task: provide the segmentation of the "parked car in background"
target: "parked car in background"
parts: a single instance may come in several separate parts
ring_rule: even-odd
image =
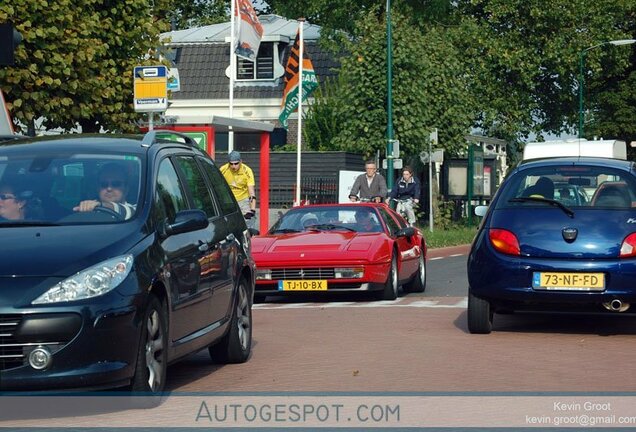
[[[159,393],[164,389],[168,364],[206,347],[214,359],[221,362],[246,362],[251,352],[252,314],[255,268],[250,253],[250,237],[238,205],[214,162],[190,138],[171,132],[154,131],[142,136],[90,135],[51,136],[0,144],[0,232],[4,243],[0,253],[0,390],[43,390],[98,389],[123,387],[136,392]]]
[[[636,310],[632,305],[636,300],[636,207],[636,166],[634,162],[619,159],[588,157],[558,157],[524,161],[506,178],[488,207],[476,207],[476,213],[484,217],[468,257],[468,328],[471,333],[490,333],[494,314],[515,311],[546,311],[628,313]]]
[[[397,298],[400,285],[408,292],[424,292],[426,284],[426,245],[424,237],[419,229],[409,226],[405,219],[384,204],[364,203],[310,205],[291,209],[264,235],[253,237],[252,252],[257,265],[256,296],[290,294],[302,292],[374,292],[378,299],[391,300]]]

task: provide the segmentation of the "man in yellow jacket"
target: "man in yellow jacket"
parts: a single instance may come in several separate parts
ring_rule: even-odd
[[[232,151],[229,155],[229,162],[221,166],[220,170],[234,195],[245,218],[249,227],[256,227],[256,208],[255,181],[252,169],[242,162],[241,156],[238,151]]]

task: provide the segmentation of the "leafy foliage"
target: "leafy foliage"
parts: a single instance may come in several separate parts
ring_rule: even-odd
[[[24,39],[16,51],[16,63],[14,67],[0,68],[0,85],[5,94],[14,119],[32,127],[35,119],[42,118],[44,127],[70,130],[80,123],[85,132],[103,129],[128,131],[133,129],[133,121],[139,116],[132,111],[133,83],[132,73],[135,65],[157,63],[146,56],[157,46],[160,32],[167,30],[167,25],[149,13],[153,6],[166,11],[169,0],[138,0],[134,2],[122,2],[118,0],[15,0],[0,4],[0,22],[12,20]]]
[[[594,2],[583,0],[555,0],[548,3],[538,0],[460,0],[457,4],[459,13],[464,17],[462,44],[467,52],[467,61],[482,77],[475,75],[474,85],[483,96],[482,112],[477,126],[492,135],[510,139],[544,131],[556,133],[572,132],[577,123],[578,107],[578,79],[579,52],[603,41],[628,38],[630,34],[623,23],[633,22],[634,3],[626,0],[601,0]],[[586,82],[589,82],[589,74],[603,69],[602,76],[611,81],[624,70],[629,51],[611,50],[594,51],[594,55],[588,56]]]
[[[392,66],[393,70],[392,104],[394,135],[400,142],[401,150],[407,154],[418,154],[427,143],[430,132],[436,126],[440,132],[440,141],[448,151],[455,154],[463,143],[463,137],[469,129],[474,115],[475,104],[464,77],[460,54],[450,42],[451,34],[442,27],[424,33],[408,25],[408,18],[394,13]],[[338,93],[342,101],[336,109],[336,116],[342,123],[341,131],[333,142],[341,149],[361,152],[369,156],[386,147],[387,108],[387,80],[386,29],[384,20],[374,19],[375,13],[371,12],[356,31],[360,37],[350,42],[347,48],[351,55],[342,59],[342,73],[344,84]]]
[[[306,143],[307,149],[321,151],[338,150],[333,142],[333,138],[339,134],[342,129],[342,125],[335,113],[339,104],[344,103],[338,96],[341,87],[342,75],[339,75],[338,80],[330,80],[322,83],[313,93],[314,101],[310,106],[306,117],[303,124],[303,141]]]
[[[168,14],[168,18],[177,30],[185,29],[219,23],[228,21],[230,17],[230,4],[229,0],[174,0],[174,7]]]

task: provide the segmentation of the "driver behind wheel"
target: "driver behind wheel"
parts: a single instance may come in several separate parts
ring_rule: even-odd
[[[99,200],[85,200],[80,202],[79,205],[73,208],[74,211],[83,212],[95,211],[99,207],[103,207],[117,213],[124,219],[129,219],[134,213],[136,209],[136,205],[126,202],[126,197],[128,190],[128,180],[125,168],[120,164],[111,162],[106,164],[100,169],[98,178],[99,194]]]

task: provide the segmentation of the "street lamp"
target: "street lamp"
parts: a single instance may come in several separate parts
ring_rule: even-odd
[[[578,137],[583,139],[584,131],[584,104],[583,100],[584,76],[584,68],[585,56],[587,52],[595,48],[607,45],[612,45],[616,46],[625,45],[636,43],[636,39],[624,39],[622,40],[617,40],[607,41],[587,48],[579,52],[579,123],[579,130]]]
[[[390,0],[387,0],[386,7],[387,44],[387,143],[386,147],[387,167],[387,188],[392,191],[393,185],[393,144],[394,138],[393,134],[392,111],[392,46],[391,27]]]

